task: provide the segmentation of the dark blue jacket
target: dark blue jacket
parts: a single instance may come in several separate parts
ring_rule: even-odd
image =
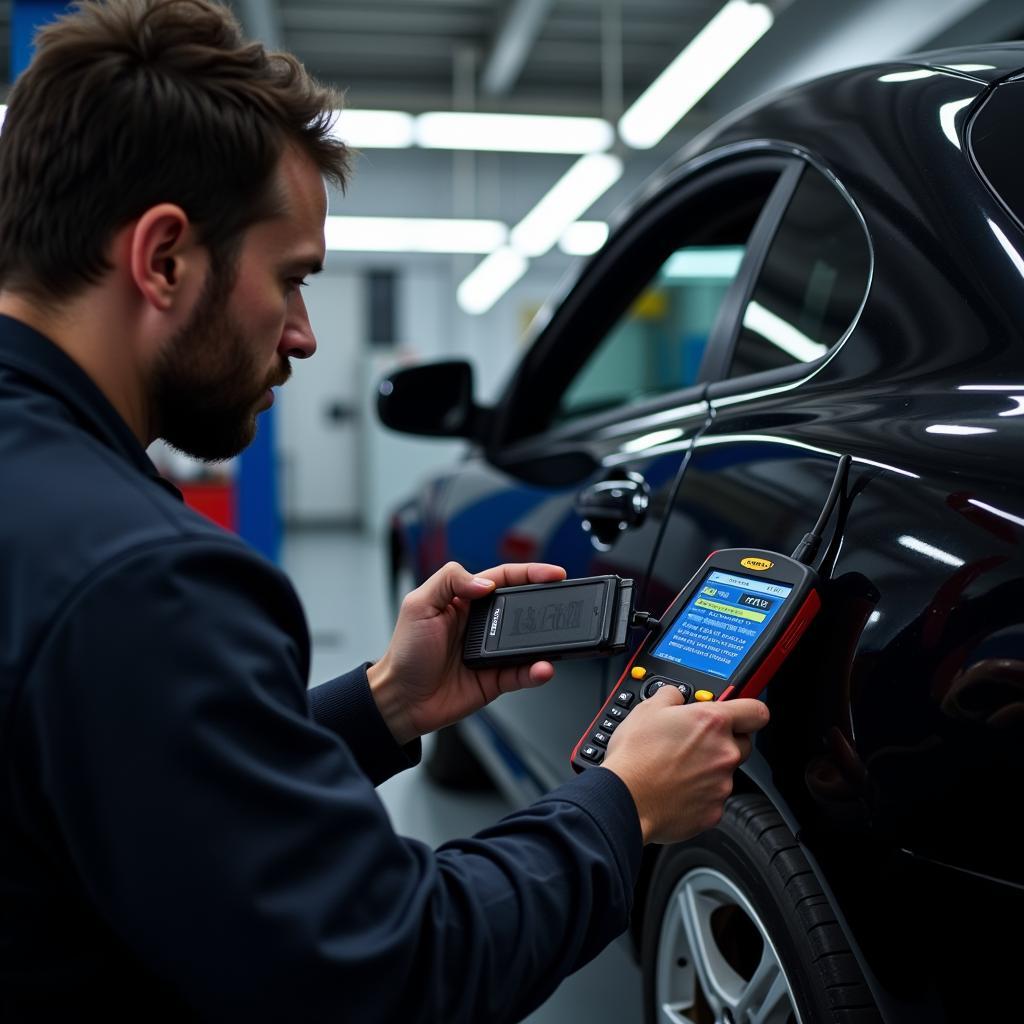
[[[362,668],[307,692],[309,645],[303,609],[285,577],[234,537],[188,509],[90,379],[50,341],[15,320],[0,316],[0,1020],[215,1018],[222,1021],[497,1022],[519,1019],[625,927],[642,848],[638,820],[627,790],[612,772],[597,768],[480,834],[437,850],[396,835],[372,787],[418,758],[418,744],[399,749],[376,709]]]

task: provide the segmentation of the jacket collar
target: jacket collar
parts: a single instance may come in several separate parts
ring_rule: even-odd
[[[0,314],[0,367],[11,367],[32,380],[67,406],[71,411],[77,424],[127,460],[141,472],[181,499],[181,493],[170,482],[161,476],[128,425],[85,371],[50,339],[17,319]]]

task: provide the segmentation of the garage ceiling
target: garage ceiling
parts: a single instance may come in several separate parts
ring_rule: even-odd
[[[241,15],[253,29],[263,20],[285,48],[297,53],[315,75],[347,88],[350,106],[411,110],[465,108],[467,101],[489,110],[614,116],[639,95],[722,5],[722,0],[340,0],[236,0]]]

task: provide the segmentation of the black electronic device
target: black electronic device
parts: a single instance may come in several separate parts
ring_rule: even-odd
[[[495,589],[493,593],[472,603],[464,637],[463,660],[470,669],[519,664],[540,660],[558,660],[620,653],[626,649],[629,630],[633,622],[634,585],[632,580],[610,575]]]
[[[575,770],[601,763],[611,733],[629,712],[664,685],[678,687],[686,702],[757,696],[777,670],[820,608],[817,572],[785,555],[754,549],[730,549],[713,553],[686,585],[638,649],[600,711],[573,750],[571,760]]]
[[[612,733],[628,713],[663,686],[676,686],[686,702],[718,701],[736,697],[757,697],[772,678],[820,609],[819,575],[809,564],[816,556],[826,524],[844,491],[851,458],[845,455],[840,458],[830,491],[813,530],[805,535],[791,556],[758,549],[730,549],[713,552],[679,593],[636,651],[602,708],[573,749],[570,762],[576,772],[602,762]]]

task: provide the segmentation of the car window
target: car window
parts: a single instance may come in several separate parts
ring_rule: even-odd
[[[736,276],[744,251],[743,245],[683,247],[674,251],[659,269],[653,280],[613,327],[561,397],[560,420],[610,408],[642,398],[677,390],[696,383],[703,354],[717,313],[729,285]]]
[[[773,239],[745,311],[728,375],[734,377],[811,362],[825,354],[846,332],[860,309],[868,283],[870,254],[866,233],[855,211],[832,182],[814,168],[808,167],[802,176]]]
[[[697,383],[702,358],[722,303],[739,270],[749,236],[778,178],[778,172],[738,175],[694,195],[683,207],[657,219],[650,232],[619,260],[619,269],[610,285],[630,283],[609,328],[605,328],[573,370],[557,399],[553,422],[561,422],[676,391]]]

